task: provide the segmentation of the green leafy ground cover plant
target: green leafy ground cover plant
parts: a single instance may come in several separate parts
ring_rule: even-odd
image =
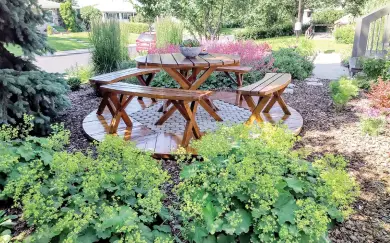
[[[272,55],[274,59],[273,67],[279,72],[286,73],[291,73],[292,77],[295,79],[303,80],[311,75],[312,71],[313,71],[314,67],[313,63],[304,56],[300,55],[297,51],[292,48],[282,48],[277,51],[272,51]]]
[[[4,177],[3,182],[4,188],[1,193],[2,198],[12,198],[16,206],[20,206],[23,210],[23,216],[29,225],[35,227],[36,231],[24,241],[29,242],[81,242],[85,243],[98,241],[146,243],[151,242],[172,242],[170,236],[170,227],[163,223],[170,217],[167,209],[163,207],[162,202],[164,195],[159,188],[164,183],[168,181],[169,177],[149,154],[144,153],[137,149],[134,144],[127,142],[120,138],[111,136],[97,146],[95,157],[90,151],[86,155],[80,152],[74,153],[61,152],[64,144],[68,141],[69,133],[61,129],[48,138],[39,138],[27,136],[30,126],[21,136],[16,129],[6,126],[0,129],[1,143],[0,153],[5,160],[1,165],[0,172]]]
[[[361,131],[364,133],[362,134],[367,134],[371,136],[377,136],[383,133],[385,130],[387,123],[386,119],[384,116],[380,116],[378,117],[364,117],[360,119],[360,123]]]
[[[0,210],[0,242],[2,243],[6,243],[10,242],[12,237],[11,234],[11,230],[16,223],[15,224],[12,220],[16,218],[18,216],[14,215],[6,215],[6,213],[4,210]]]
[[[0,73],[0,123],[9,123],[15,125],[22,121],[24,113],[34,116],[34,133],[45,135],[50,132],[50,123],[60,112],[69,107],[70,103],[67,94],[69,91],[69,87],[62,75],[49,73],[38,71],[18,71],[7,69],[2,69]]]
[[[359,89],[356,81],[347,77],[343,77],[339,79],[340,80],[330,82],[330,86],[331,96],[336,107],[336,109],[342,109],[348,102],[350,100],[358,95]]]
[[[360,192],[357,183],[346,171],[347,162],[341,157],[330,155],[318,159],[313,163],[304,159],[301,152],[292,150],[296,140],[295,136],[280,127],[266,124],[261,127],[247,127],[243,125],[230,128],[222,128],[214,134],[207,134],[199,141],[194,141],[193,146],[204,159],[184,166],[180,175],[181,181],[177,188],[177,192],[181,199],[180,210],[184,225],[183,233],[192,242],[325,242],[327,238],[327,230],[333,223],[345,220],[353,211],[351,206]]]

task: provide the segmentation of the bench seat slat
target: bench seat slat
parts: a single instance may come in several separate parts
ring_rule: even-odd
[[[203,91],[195,90],[197,91],[190,90],[174,89],[160,88],[136,85],[124,83],[118,82],[120,83],[115,83],[102,86],[101,87],[102,92],[108,92],[116,94],[121,94],[135,96],[151,98],[162,99],[178,100],[189,101],[198,101],[204,97],[212,93],[212,91]]]
[[[143,75],[152,73],[156,73],[160,71],[160,69],[156,68],[147,68],[143,69],[135,68],[130,68],[128,69],[122,70],[97,76],[90,78],[90,82],[98,83],[101,84],[114,82],[128,78],[135,76]]]
[[[263,96],[271,94],[276,91],[283,89],[291,82],[291,75],[289,74],[277,73],[267,73],[263,79],[257,82],[242,88],[238,89],[239,92],[244,95],[248,95]]]

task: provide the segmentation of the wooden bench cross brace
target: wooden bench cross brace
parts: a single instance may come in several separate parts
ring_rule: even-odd
[[[148,75],[147,73],[147,78],[145,79],[143,75],[140,75],[136,76],[140,84],[144,86],[149,86],[151,82],[155,76],[155,73],[149,73]],[[153,102],[157,102],[158,101],[154,98],[151,98]],[[142,97],[138,97],[138,100],[142,100],[144,98]]]

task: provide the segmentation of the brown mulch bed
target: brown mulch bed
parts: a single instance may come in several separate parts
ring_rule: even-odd
[[[390,149],[390,134],[373,137],[367,136],[361,133],[359,125],[359,108],[365,104],[364,94],[358,99],[353,101],[343,110],[338,112],[334,107],[328,89],[329,80],[322,80],[323,86],[311,86],[303,82],[295,82],[294,93],[285,95],[287,103],[298,111],[304,119],[304,128],[300,135],[303,139],[299,142],[298,147],[304,147],[312,152],[312,157],[318,156],[328,153],[341,154],[350,160],[349,170],[351,174],[355,176],[361,187],[361,195],[355,206],[355,214],[348,220],[334,228],[330,233],[330,237],[333,242],[390,242],[390,200],[389,196],[390,188],[390,159],[389,155]],[[71,131],[71,143],[68,150],[84,150],[92,147],[84,135],[81,127],[84,117],[98,107],[100,99],[96,97],[92,89],[87,86],[69,95],[73,106],[57,120],[65,123],[65,127]],[[170,161],[163,161],[162,166],[171,174],[173,182],[177,183],[179,170],[177,163]],[[167,185],[163,188],[169,193],[165,203],[169,205],[176,200],[171,191],[172,185]]]

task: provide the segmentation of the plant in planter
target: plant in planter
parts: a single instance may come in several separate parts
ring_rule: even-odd
[[[183,55],[188,58],[192,58],[198,56],[201,51],[201,45],[199,41],[194,39],[195,40],[187,39],[189,40],[184,40],[180,46],[180,50]]]

